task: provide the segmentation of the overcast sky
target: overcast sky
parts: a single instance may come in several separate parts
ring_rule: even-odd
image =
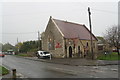
[[[15,2],[14,0],[5,0],[4,1],[3,3],[0,3],[1,8],[0,6],[1,13],[0,11],[0,16],[2,19],[0,18],[0,22],[1,20],[2,24],[0,23],[0,31],[2,31],[2,35],[0,32],[0,42],[5,43],[9,42],[10,43],[14,45],[17,43],[17,39],[18,37],[18,41],[21,42],[31,40],[37,40],[38,35],[37,33],[38,31],[43,32],[45,29],[48,22],[50,16],[54,17],[53,18],[77,23],[81,24],[85,24],[89,29],[88,14],[88,10],[87,12],[88,5],[91,9],[92,16],[91,14],[92,22],[92,26],[93,32],[95,36],[103,36],[103,33],[105,33],[105,30],[110,27],[118,24],[118,2],[113,2],[114,0],[110,2],[94,2],[96,1],[88,2],[83,2],[85,1],[79,2],[72,2],[68,1],[58,2],[39,2],[32,0],[24,2],[23,1],[19,2]],[[30,2],[31,1],[33,2]]]

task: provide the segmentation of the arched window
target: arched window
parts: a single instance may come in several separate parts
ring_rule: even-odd
[[[54,40],[54,36],[53,35],[51,31],[48,37],[48,49],[50,50],[54,50],[55,48]]]

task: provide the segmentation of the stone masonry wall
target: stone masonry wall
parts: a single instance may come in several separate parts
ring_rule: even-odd
[[[64,51],[63,47],[64,49],[63,44],[63,38],[61,34],[52,20],[50,19],[47,26],[46,31],[45,29],[44,37],[42,37],[42,48],[43,50],[51,52],[53,57],[62,58],[65,56]],[[49,44],[48,46],[49,40],[50,35],[51,37],[52,35],[54,39],[54,43],[55,49],[53,50],[49,50],[49,46],[48,48]],[[56,45],[58,44],[58,42],[61,47],[60,48],[56,48]]]

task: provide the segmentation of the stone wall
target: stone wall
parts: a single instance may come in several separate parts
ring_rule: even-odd
[[[72,47],[72,57],[79,57],[83,58],[85,54],[85,50],[84,47],[85,49],[84,45],[85,47],[88,42],[88,49],[87,47],[88,51],[88,53],[89,55],[91,51],[91,47],[90,40],[80,40],[78,39],[76,44],[74,46],[74,43],[72,39],[68,39],[66,40],[67,52],[67,57],[69,57],[69,47]],[[96,56],[97,50],[97,41],[93,41],[94,45],[93,46],[93,50]],[[80,47],[80,54],[78,54],[79,50],[78,51],[78,47]]]
[[[51,52],[53,57],[58,57],[59,59],[59,57],[63,58],[65,56],[64,49],[63,43],[64,45],[63,40],[63,39],[62,35],[58,29],[56,24],[54,23],[52,19],[49,20],[49,21],[46,29],[43,37],[42,38],[42,50],[48,51]],[[54,49],[52,50],[49,49],[49,40],[51,37],[51,35],[54,40]],[[56,47],[59,43],[59,47],[56,48]]]

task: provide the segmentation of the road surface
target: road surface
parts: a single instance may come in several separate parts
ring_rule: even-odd
[[[59,64],[49,63],[37,61],[30,60],[14,56],[10,55],[5,56],[2,60],[2,64],[8,68],[10,69],[14,69],[14,67],[17,71],[18,72],[25,76],[27,78],[118,78],[118,65],[114,65],[102,66],[72,66]]]

